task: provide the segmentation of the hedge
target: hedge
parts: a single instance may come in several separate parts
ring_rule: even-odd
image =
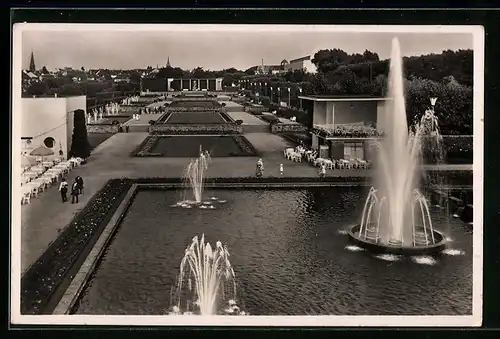
[[[112,179],[99,192],[94,195],[88,203],[73,219],[70,223],[32,266],[26,272],[21,279],[21,314],[50,314],[71,281],[65,277],[75,274],[85,259],[101,233],[133,183],[131,179]]]

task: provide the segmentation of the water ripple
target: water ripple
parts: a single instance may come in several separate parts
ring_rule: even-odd
[[[204,233],[208,242],[215,243],[218,239],[228,246],[238,285],[238,303],[244,310],[256,315],[422,315],[438,315],[471,314],[472,303],[472,235],[460,220],[436,216],[433,224],[454,239],[453,246],[464,250],[464,254],[437,265],[418,269],[412,263],[395,256],[380,256],[375,261],[371,255],[347,253],[359,250],[348,242],[347,237],[337,235],[359,218],[366,193],[362,188],[344,187],[285,190],[209,190],[204,201],[212,201],[216,209],[183,209],[176,205],[180,195],[178,191],[139,191],[92,281],[83,294],[77,314],[162,315],[170,306],[170,290],[175,284],[184,251],[194,235]],[[422,264],[432,262],[427,259],[417,258]]]

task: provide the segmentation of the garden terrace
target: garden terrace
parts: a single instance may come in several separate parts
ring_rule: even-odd
[[[172,123],[156,124],[149,126],[149,133],[152,134],[179,135],[185,135],[216,134],[220,135],[235,134],[239,134],[243,133],[243,126],[232,123],[227,123],[219,124],[215,123],[211,124],[170,124]]]
[[[227,136],[191,136],[154,135],[146,138],[142,144],[132,154],[132,156],[141,157],[187,157],[194,158],[199,156],[200,148],[208,150],[213,157],[253,156],[256,156],[256,151],[252,144],[247,139],[240,135]]]

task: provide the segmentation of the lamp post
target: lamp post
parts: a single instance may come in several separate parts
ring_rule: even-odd
[[[280,89],[281,91],[280,87],[277,88],[278,94],[278,105],[280,105],[281,99],[281,93]]]
[[[268,95],[267,90],[267,85],[268,85],[266,81],[265,83],[265,96],[267,96]]]
[[[288,107],[292,106],[291,105],[291,91],[290,87],[287,88],[288,92]]]
[[[270,102],[273,103],[273,88],[271,85],[270,90]]]
[[[302,109],[302,99],[299,98],[299,101],[300,109]],[[299,96],[303,95],[302,94],[302,88],[299,88]]]
[[[435,109],[434,109],[438,98],[436,97],[432,97],[430,98],[431,108],[431,109],[434,114]]]

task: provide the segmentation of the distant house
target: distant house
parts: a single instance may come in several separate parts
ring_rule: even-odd
[[[284,72],[284,65],[257,65],[259,66],[254,66],[248,69],[247,71],[251,70],[255,72],[255,74],[273,74],[271,75],[279,74]]]
[[[308,73],[314,73],[318,72],[316,66],[312,63],[312,59],[310,55],[309,56],[305,56],[300,58],[294,59],[289,61],[288,64],[284,65],[284,68],[286,72],[290,71],[301,70]]]

